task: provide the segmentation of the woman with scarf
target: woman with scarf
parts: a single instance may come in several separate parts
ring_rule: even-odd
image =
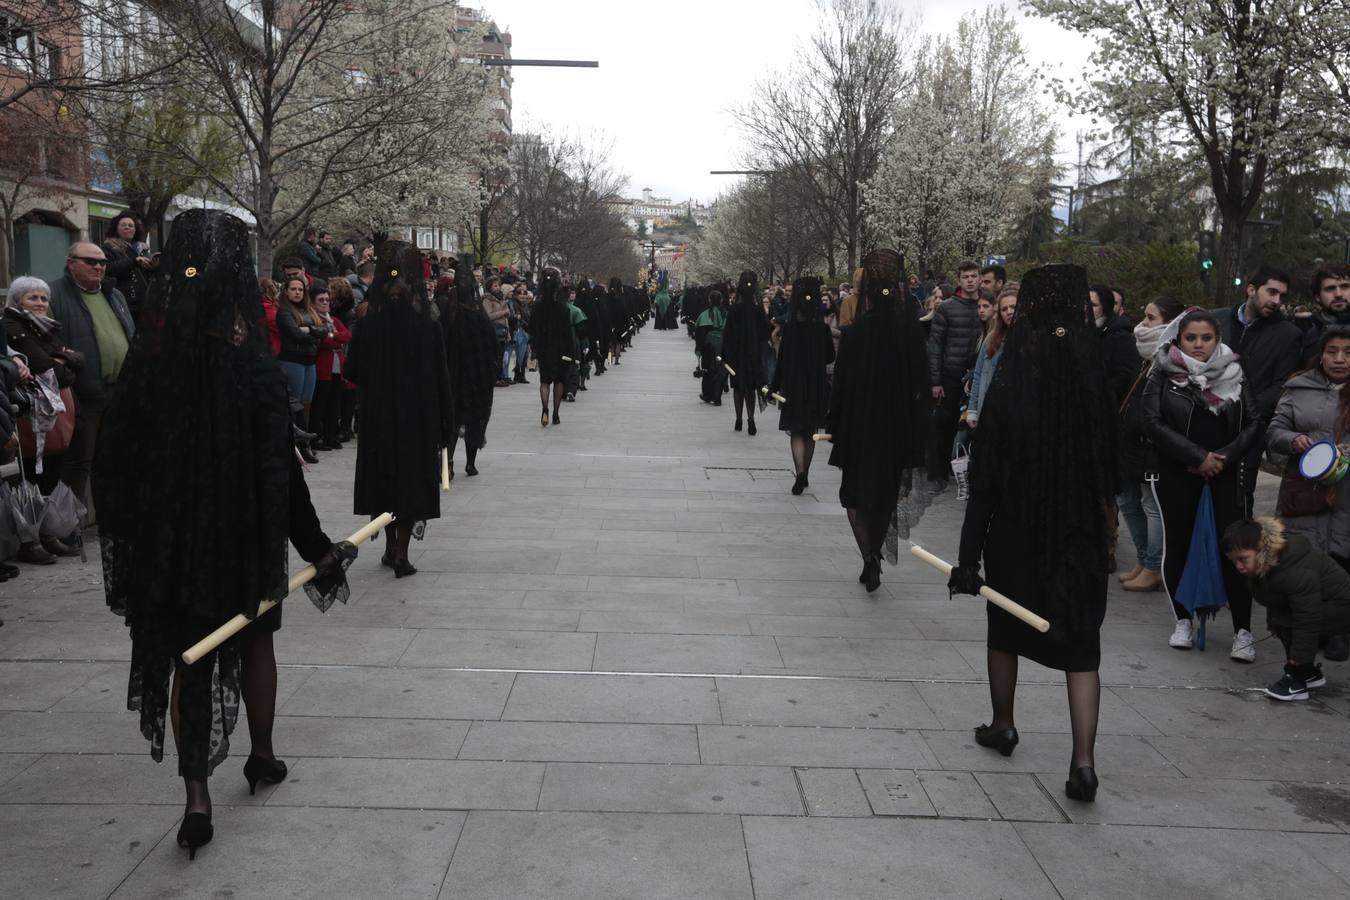
[[[859,274],[860,298],[866,301],[864,316],[842,333],[826,424],[833,441],[829,464],[842,470],[839,495],[864,563],[859,579],[869,593],[879,589],[882,555],[893,565],[898,559],[898,539],[906,538],[930,498],[924,478],[914,471],[923,465],[930,405],[923,335],[910,304],[902,304],[903,260],[894,250],[875,250],[864,256]]]
[[[824,424],[829,404],[829,386],[826,369],[835,359],[835,347],[829,326],[819,320],[821,283],[819,278],[805,277],[796,280],[793,287],[793,301],[789,319],[783,326],[777,361],[770,390],[785,397],[780,412],[779,428],[788,434],[795,475],[792,493],[800,496],[809,484],[808,475],[814,452],[814,435]]]
[[[1019,742],[1013,711],[1020,657],[1066,673],[1073,751],[1064,793],[1071,799],[1092,802],[1097,789],[1094,752],[1100,697],[1100,628],[1105,615],[1107,584],[1104,506],[1117,490],[1114,406],[1108,394],[1098,338],[1088,317],[1088,286],[1084,268],[1054,264],[1029,271],[1020,284],[1016,321],[1008,332],[1003,356],[980,413],[979,447],[970,467],[970,493],[963,524],[957,565],[948,584],[953,593],[976,594],[984,582],[1049,621],[1049,631],[1041,633],[994,605],[988,604],[987,657],[992,719],[975,729],[975,742],[1010,757]],[[985,580],[977,574],[983,560]]]
[[[723,307],[723,293],[712,289],[707,295],[707,304],[695,323],[695,343],[700,353],[701,387],[700,397],[704,402],[717,406],[722,406],[722,395],[725,391],[727,372],[720,360],[727,315]]]
[[[756,273],[748,270],[741,272],[736,290],[736,300],[728,311],[723,335],[721,355],[724,365],[730,367],[731,382],[736,416],[733,430],[739,432],[743,429],[742,413],[748,421],[748,434],[753,437],[757,432],[754,416],[756,403],[764,403],[759,389],[767,383],[764,367],[764,356],[770,333],[769,320],[757,299],[758,281]]]
[[[1168,324],[1160,336],[1153,367],[1144,387],[1142,409],[1145,431],[1157,454],[1157,479],[1152,486],[1163,524],[1162,575],[1177,620],[1168,646],[1188,650],[1196,643],[1192,613],[1177,601],[1178,589],[1186,566],[1203,487],[1210,486],[1217,535],[1222,535],[1229,525],[1244,518],[1245,502],[1243,456],[1260,437],[1262,423],[1235,352],[1221,341],[1218,322],[1211,313],[1192,307]],[[1219,565],[1234,629],[1230,658],[1251,663],[1257,656],[1251,630],[1251,598],[1247,583],[1225,556]]]
[[[82,353],[66,346],[62,338],[60,324],[48,316],[50,291],[46,282],[30,276],[22,276],[11,282],[4,311],[4,329],[9,348],[24,357],[31,376],[25,387],[33,401],[28,416],[35,441],[34,455],[23,459],[24,476],[46,496],[56,487],[61,471],[61,453],[44,453],[45,439],[63,415],[73,422],[74,410],[66,407],[75,403],[71,388],[84,361]],[[59,556],[79,555],[80,550],[69,547],[56,536],[41,535],[40,540],[23,543],[20,548],[20,560],[42,565],[54,564]]]
[[[1116,577],[1124,589],[1133,592],[1152,592],[1162,587],[1163,530],[1161,517],[1151,488],[1156,468],[1153,449],[1144,427],[1142,400],[1147,379],[1164,329],[1185,309],[1180,303],[1165,295],[1158,295],[1145,307],[1143,320],[1134,328],[1134,340],[1140,363],[1133,381],[1119,410],[1122,470],[1122,490],[1115,500],[1135,547],[1137,565]]]
[[[474,279],[470,268],[461,261],[456,275],[441,301],[440,323],[443,330],[448,361],[456,431],[451,437],[448,453],[450,457],[450,478],[454,477],[453,456],[459,436],[463,435],[466,457],[465,473],[470,477],[477,476],[476,455],[485,444],[485,430],[491,415],[496,374],[496,332],[476,296]]]

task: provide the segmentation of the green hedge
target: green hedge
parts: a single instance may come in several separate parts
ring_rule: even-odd
[[[1140,318],[1144,306],[1156,295],[1165,292],[1186,305],[1209,306],[1197,266],[1198,247],[1193,243],[1153,243],[1137,246],[1101,245],[1068,241],[1058,241],[1042,245],[1039,261],[1009,261],[1009,278],[1018,278],[1029,269],[1049,263],[1079,264],[1087,269],[1089,282],[1109,285],[1123,292],[1128,314],[1135,319]]]

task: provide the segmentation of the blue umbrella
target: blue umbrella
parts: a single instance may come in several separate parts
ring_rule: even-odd
[[[1197,649],[1205,649],[1205,621],[1213,618],[1228,602],[1221,568],[1222,562],[1210,486],[1205,484],[1201,493],[1184,568],[1173,599],[1192,614],[1197,623],[1196,642]]]

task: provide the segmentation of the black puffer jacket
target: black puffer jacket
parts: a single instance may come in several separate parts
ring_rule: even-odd
[[[1297,326],[1277,310],[1272,316],[1243,325],[1238,317],[1238,310],[1244,303],[1240,302],[1231,308],[1212,312],[1220,324],[1222,341],[1238,354],[1247,386],[1252,392],[1255,404],[1251,407],[1263,422],[1268,422],[1274,410],[1284,383],[1300,367],[1302,334]]]
[[[934,386],[940,386],[946,381],[958,381],[963,378],[969,361],[982,333],[982,324],[979,320],[976,300],[953,297],[940,304],[931,322],[927,346],[930,382]]]
[[[1286,534],[1283,524],[1278,519],[1261,517],[1256,520],[1263,530],[1258,562],[1264,573],[1249,580],[1254,601],[1266,607],[1269,624],[1291,630],[1289,656],[1296,665],[1307,666],[1314,664],[1320,635],[1345,633],[1350,627],[1350,575],[1332,558],[1313,547],[1306,538],[1298,534]]]
[[[1138,373],[1139,356],[1133,334],[1133,326],[1128,319],[1120,315],[1109,315],[1106,322],[1098,331],[1101,335],[1103,360],[1109,394],[1112,401],[1117,407],[1125,400]]]

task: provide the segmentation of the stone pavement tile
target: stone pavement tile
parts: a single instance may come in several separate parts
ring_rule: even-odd
[[[418,556],[414,563],[419,571],[455,573],[481,573],[528,574],[550,573],[555,570],[561,555],[556,552],[544,552],[532,553],[509,551],[466,551],[457,550],[427,550]]]
[[[796,769],[796,774],[806,802],[809,815],[823,817],[871,817],[873,813],[855,771],[851,769],[823,768]]]
[[[723,531],[721,518],[716,517],[680,518],[669,512],[663,514],[661,511],[643,509],[639,514],[632,516],[624,516],[614,511],[607,511],[604,515],[602,531],[596,533],[603,541],[605,532],[613,531],[618,532],[660,531],[702,533],[719,533]]]
[[[217,808],[213,811],[214,837],[190,865],[171,832],[111,896],[117,900],[202,897],[206,885],[220,885],[218,896],[237,898],[405,897],[435,900],[465,817],[464,812],[363,809]],[[277,857],[279,846],[284,846],[284,864]]]
[[[940,679],[947,678],[966,679],[979,677],[959,651],[948,642],[851,638],[847,641],[865,670],[889,676],[922,679]]]
[[[12,712],[0,719],[0,753],[120,753],[137,754],[148,751],[148,743],[139,730],[139,713],[123,712]]]
[[[918,734],[879,728],[833,728],[730,725],[700,725],[697,731],[702,762],[746,765],[761,764],[820,767],[924,768],[937,765],[937,759]]]
[[[1066,819],[1057,803],[1052,800],[1040,781],[1032,774],[977,773],[975,777],[1003,819],[1019,821],[1031,821],[1063,823]]]
[[[108,614],[91,621],[77,622],[32,621],[15,621],[7,623],[0,631],[4,632],[5,640],[0,646],[0,660],[122,661],[130,659],[131,643],[121,619]]]
[[[636,571],[645,571],[645,563],[654,558],[665,558],[692,559],[701,555],[727,555],[725,548],[719,545],[709,548],[682,544],[677,541],[678,532],[668,531],[608,531],[596,532],[598,537],[596,555],[624,561],[629,566],[617,574],[626,574]],[[714,543],[719,543],[724,536],[720,534],[700,533],[700,536],[711,538]],[[696,563],[693,577],[697,577]]]
[[[462,590],[485,591],[589,591],[587,576],[575,575],[504,573],[471,573],[457,572],[443,577],[451,580],[453,587]],[[438,583],[437,589],[447,586]]]
[[[348,665],[385,666],[395,664],[407,649],[418,632],[412,629],[352,626],[332,624],[333,620],[285,628],[276,641],[277,663],[285,665]]]
[[[455,759],[469,728],[468,722],[428,719],[402,719],[383,717],[335,717],[298,715],[278,717],[275,724],[274,743],[280,756],[313,757]]]
[[[744,557],[723,558],[713,557],[699,557],[698,564],[701,576],[705,578],[726,578],[751,580],[828,581],[841,580],[845,575],[827,559]]]
[[[538,809],[542,810],[612,812],[654,812],[798,815],[805,814],[795,777],[789,768],[762,766],[604,764],[596,763],[548,763]]]
[[[1235,694],[1222,691],[1197,691],[1177,690],[1157,691],[1117,687],[1109,691],[1122,699],[1168,736],[1236,739],[1251,736],[1278,736],[1285,741],[1350,741],[1350,719],[1327,715],[1319,715],[1303,704],[1272,702],[1262,694],[1254,692]]]
[[[182,814],[181,791],[174,807],[148,806],[102,806],[95,808],[83,805],[0,806],[0,894],[5,897],[77,898],[108,897],[166,835],[173,833]]]
[[[856,573],[848,575],[837,575],[830,579],[809,580],[789,579],[761,579],[738,577],[736,581],[740,595],[752,597],[782,597],[786,598],[801,597],[837,599],[848,599],[866,597],[865,589],[856,582]]]
[[[615,576],[597,575],[590,576],[585,589],[605,593],[624,593],[663,594],[684,597],[718,598],[723,597],[733,598],[741,595],[735,581],[692,578],[671,578],[632,576]]]
[[[520,813],[471,811],[445,879],[441,900],[597,900],[601,898],[642,898],[646,900],[752,900],[753,894],[739,818],[732,816],[566,813]]]
[[[990,698],[987,684],[934,683],[917,685],[918,690],[947,731],[958,731],[988,722],[990,717]],[[1049,733],[1066,734],[1070,732],[1069,712],[1065,688],[1061,685],[1022,684],[1017,687],[1015,711],[1019,734]],[[1160,733],[1151,723],[1109,690],[1103,690],[1098,727],[1099,734],[1138,734],[1152,735]]]
[[[684,607],[684,596],[679,594],[636,594],[616,592],[567,591],[538,590],[526,592],[523,604],[526,609],[582,610],[580,611],[679,613]]]
[[[724,597],[708,599],[700,597],[684,597],[685,609],[690,612],[706,610],[740,614],[770,614],[780,616],[800,615],[817,616],[834,616],[844,614],[839,599],[804,596],[800,597],[744,595],[730,598]]]
[[[924,731],[923,736],[945,769],[960,771],[1037,773],[1063,770],[1067,775],[1072,746],[1069,734],[1023,734],[1013,757],[1003,757],[997,751],[976,745],[972,728],[956,731]],[[1171,761],[1151,745],[1152,738],[1100,734],[1095,744],[1096,768],[1102,778],[1108,777],[1107,773],[1124,773],[1175,776],[1181,774]],[[1210,759],[1221,759],[1226,770],[1232,768],[1227,757],[1218,756]]]
[[[1142,897],[1240,896],[1245,897],[1318,897],[1344,894],[1345,884],[1300,846],[1305,836],[1266,831],[1117,826],[1086,828],[1069,825],[1019,823],[1014,826],[1063,897],[1132,900]]]
[[[1342,741],[1299,741],[1265,740],[1255,736],[1234,739],[1167,737],[1151,737],[1146,740],[1174,765],[1179,772],[1189,777],[1204,777],[1218,775],[1241,779],[1345,783],[1350,782],[1350,746]]]
[[[114,663],[108,665],[52,707],[52,712],[99,712],[122,713],[127,711],[129,668],[128,663]],[[278,706],[306,681],[314,670],[308,667],[284,666],[278,668]]]
[[[1346,883],[1350,885],[1350,836],[1337,836],[1326,834],[1302,834],[1292,838],[1298,845],[1300,849],[1317,859],[1324,866],[1339,877]]]
[[[534,553],[560,553],[565,557],[575,554],[585,555],[594,554],[597,550],[597,540],[586,533],[570,530],[561,535],[552,537],[538,534],[537,528],[516,530],[512,535],[490,537],[478,536],[457,538],[446,543],[444,548],[460,552],[482,553],[487,552]],[[443,549],[438,545],[427,549]]]
[[[750,633],[749,616],[742,614],[726,614],[714,611],[682,612],[678,610],[657,612],[625,610],[605,611],[588,611],[581,614],[578,630],[585,632],[700,635],[705,634],[728,635]]]
[[[0,662],[0,710],[43,710],[49,708],[96,676],[116,667],[100,663],[56,662]]]
[[[1008,900],[1054,896],[1054,889],[1009,823],[900,819],[743,818],[743,823],[757,900],[819,900],[823,898],[849,898],[853,900],[895,900],[899,897],[1001,898]]]
[[[609,675],[558,675],[522,674],[517,677],[505,710],[499,717],[504,721],[610,722],[640,724],[721,724],[716,682],[711,678]]]
[[[595,649],[596,635],[564,632],[466,630],[431,629],[420,631],[398,663],[402,667],[477,667],[533,669],[590,670]]]
[[[595,668],[599,671],[645,671],[700,674],[707,673],[738,673],[749,667],[779,668],[784,664],[772,637],[741,635],[682,635],[605,633],[598,635],[595,650]]]
[[[804,637],[776,636],[774,640],[786,668],[796,673],[815,674],[839,674],[862,673],[864,666],[846,639],[841,637]]]
[[[543,764],[491,761],[387,759],[355,759],[303,758],[292,765],[290,777],[276,787],[267,800],[269,806],[313,806],[424,809],[535,809],[544,772]]]
[[[921,637],[918,631],[908,622],[891,616],[885,616],[866,619],[839,615],[756,615],[749,618],[754,634],[793,636],[812,636],[893,639],[916,639]]]
[[[644,551],[632,550],[625,552],[605,552],[594,554],[566,553],[559,560],[556,570],[559,574],[583,574],[589,576],[622,576],[639,574],[648,577],[683,578],[695,579],[700,577],[697,557],[660,555]]]
[[[404,626],[416,629],[438,629],[531,630],[565,632],[577,631],[579,614],[575,611],[560,610],[507,609],[477,608],[448,604],[440,606],[423,606],[409,612]]]
[[[938,722],[913,685],[906,683],[835,679],[825,680],[717,679],[724,724],[744,725],[794,725],[905,729],[936,728]]]
[[[18,775],[39,759],[42,754],[32,753],[21,753],[5,752],[0,754],[0,785]],[[0,728],[6,727],[4,723],[9,715],[2,715],[0,719]]]
[[[511,690],[514,676],[510,674],[419,670],[409,669],[333,668],[319,671],[277,709],[283,715],[344,716],[478,720],[499,718]]]
[[[1337,820],[1350,824],[1350,803],[1345,789],[1330,785],[1210,778],[1167,778],[1123,773],[1109,777],[1102,775],[1095,803],[1089,804],[1072,801],[1063,795],[1064,775],[1044,774],[1037,777],[1072,822],[1089,824],[1144,825],[1203,828],[1251,828],[1286,831],[1341,832]]]
[[[916,772],[912,770],[892,770],[858,769],[857,775],[874,814],[880,816],[933,817],[937,815],[937,811],[920,782]]]
[[[697,764],[700,760],[698,736],[693,725],[648,725],[554,722],[474,722],[457,758],[550,762],[669,763]]]
[[[47,754],[0,787],[0,804],[50,803],[55,804],[169,804],[181,809],[183,801],[182,783],[177,774],[177,764],[169,746],[163,763],[156,763],[150,756],[148,742],[144,742],[142,753],[134,755],[77,755]],[[239,777],[237,798],[229,786],[216,788],[217,802],[262,803],[262,795],[250,799],[244,780]],[[247,734],[237,732],[233,751],[246,754]],[[232,779],[237,770],[228,762],[216,771],[223,777],[228,770]],[[242,766],[244,757],[240,755],[238,765]]]
[[[998,819],[1000,814],[973,774],[968,772],[938,771],[920,771],[916,773],[920,784],[940,817]]]

